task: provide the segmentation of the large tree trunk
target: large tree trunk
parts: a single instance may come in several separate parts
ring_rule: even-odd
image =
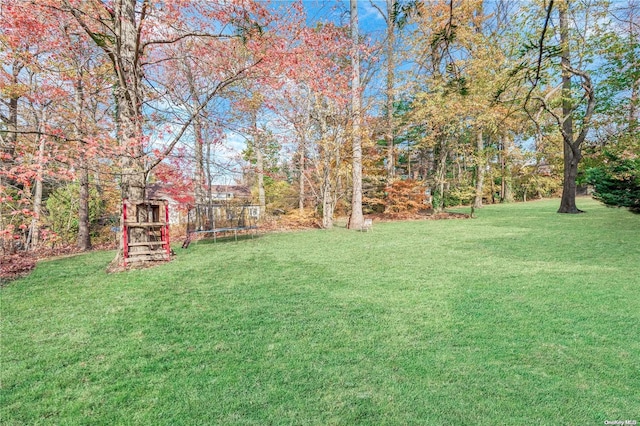
[[[387,62],[386,89],[387,127],[385,134],[385,138],[387,146],[387,176],[391,179],[395,174],[394,141],[394,122],[393,118],[394,106],[395,59],[394,55],[395,35],[395,4],[397,0],[387,0]]]
[[[579,144],[575,144],[574,139],[573,122],[572,118],[573,110],[571,94],[571,69],[568,22],[567,17],[567,3],[563,1],[559,6],[560,35],[561,47],[562,83],[562,119],[563,151],[564,161],[563,190],[559,213],[578,213],[582,212],[576,207],[576,180],[578,169],[578,164],[581,158],[581,150]]]
[[[352,49],[351,56],[353,72],[352,79],[352,114],[353,118],[352,131],[352,190],[351,213],[349,223],[349,229],[361,229],[363,223],[362,200],[362,151],[360,130],[361,110],[360,75],[359,45],[358,14],[357,0],[350,0],[351,12],[350,21],[352,41]]]
[[[476,135],[476,176],[475,197],[473,205],[474,208],[479,208],[483,207],[483,190],[485,170],[485,159],[483,135],[483,130],[479,128]]]
[[[114,22],[116,42],[119,49],[116,59],[118,67],[116,71],[118,80],[116,91],[117,115],[116,119],[119,129],[118,139],[123,151],[121,159],[121,185],[122,197],[134,203],[145,200],[146,178],[143,150],[142,85],[142,72],[140,61],[142,56],[137,43],[137,30],[135,8],[136,0],[123,0],[115,3],[115,15]],[[148,241],[148,233],[141,227],[130,228],[129,241],[134,244]],[[129,219],[137,216],[137,220],[141,222],[147,221],[146,211],[144,208],[140,213],[129,211]],[[122,260],[124,247],[121,241],[117,256],[113,261],[120,264]],[[129,252],[144,251],[133,246]]]

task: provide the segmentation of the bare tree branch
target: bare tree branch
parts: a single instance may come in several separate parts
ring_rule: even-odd
[[[218,83],[215,88],[211,91],[203,101],[190,115],[188,120],[183,125],[178,133],[169,144],[162,154],[147,166],[146,174],[150,171],[168,156],[168,155],[179,141],[193,121],[220,90],[237,81],[244,75],[246,71],[258,65],[264,59],[262,58],[257,61],[243,68],[237,72],[231,77]]]
[[[531,81],[532,85],[527,95],[526,94],[524,105],[525,109],[531,97],[532,93],[537,86],[540,80],[540,76],[542,65],[544,49],[544,41],[551,17],[551,13],[553,8],[554,0],[550,0],[549,6],[546,11],[546,15],[543,27],[538,43],[538,54],[535,78]]]
[[[142,50],[144,50],[147,46],[157,44],[173,44],[179,41],[190,37],[207,38],[228,39],[240,37],[235,35],[214,34],[204,33],[197,33],[191,32],[183,34],[172,39],[162,40],[151,40],[147,42],[142,45]]]

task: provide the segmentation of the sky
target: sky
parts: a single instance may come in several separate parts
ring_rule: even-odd
[[[337,24],[347,25],[349,21],[349,10],[350,2],[343,0],[336,1],[324,0],[304,0],[303,3],[308,15],[307,23],[311,24],[320,21],[324,21],[328,20]],[[382,11],[386,11],[386,0],[359,0],[358,3],[359,28],[362,33],[371,34],[376,36],[384,32],[385,24],[384,19],[374,5],[381,9]]]

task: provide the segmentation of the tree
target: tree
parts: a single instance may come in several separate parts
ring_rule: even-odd
[[[41,130],[46,124],[46,120],[42,120],[43,111],[51,104],[42,98],[34,99],[40,91],[35,88],[41,85],[42,80],[38,74],[38,63],[40,56],[48,56],[49,27],[41,22],[41,10],[36,7],[30,8],[26,14],[17,4],[5,4],[2,11],[3,27],[0,42],[3,66],[0,75],[0,90],[2,110],[0,116],[3,130],[0,135],[0,233],[3,253],[6,249],[11,254],[16,248],[15,241],[20,239],[21,230],[29,229],[32,237],[37,230],[39,213],[32,210],[41,206],[41,187],[45,163],[49,158],[43,136],[33,140],[31,136]],[[25,249],[29,247],[31,238],[26,237],[23,245]],[[31,131],[29,136],[18,132],[27,128]],[[33,186],[37,187],[34,195],[30,192]]]
[[[570,29],[579,27],[575,21],[570,25],[570,10],[574,18],[581,11],[573,7],[569,0],[558,0],[557,4],[553,1],[549,2],[544,11],[544,21],[536,42],[528,41],[523,49],[524,55],[533,54],[535,59],[527,65],[526,59],[515,69],[524,73],[525,80],[532,82],[524,101],[525,111],[532,102],[536,109],[544,111],[553,118],[563,141],[563,187],[559,213],[581,213],[576,204],[576,193],[578,168],[582,155],[582,146],[592,125],[591,121],[596,105],[596,100],[594,86],[589,72],[574,64],[574,59],[580,64],[585,64],[585,45],[575,42]],[[549,30],[552,25],[553,13],[557,9],[558,14],[558,25],[559,45],[552,45],[549,40]],[[560,86],[548,87],[548,81],[555,76],[553,72],[559,64]],[[590,9],[586,8],[582,13],[583,26],[587,28]],[[579,87],[574,86],[572,81],[577,78],[580,82]],[[534,115],[528,112],[529,116],[535,120]],[[578,97],[575,92],[582,92]],[[578,53],[574,58],[574,50]]]
[[[593,48],[602,55],[603,63],[597,70],[602,82],[598,88],[599,101],[595,111],[598,142],[587,147],[586,160],[591,167],[587,169],[587,182],[594,186],[594,197],[609,206],[626,207],[636,213],[640,213],[640,127],[638,123],[638,94],[640,83],[640,44],[638,40],[638,29],[640,14],[640,3],[634,0],[609,5],[603,26],[594,30]]]
[[[352,43],[346,28],[329,23],[320,23],[313,28],[302,27],[297,30],[297,38],[290,48],[291,65],[287,68],[285,84],[264,94],[270,105],[273,122],[289,130],[290,139],[295,145],[294,163],[289,168],[296,170],[298,190],[298,207],[302,215],[305,205],[311,208],[309,201],[315,200],[315,210],[322,214],[322,226],[329,229],[333,224],[333,213],[339,201],[344,197],[343,190],[348,179],[346,175],[346,162],[351,156],[345,151],[348,141],[347,132],[351,116],[347,115],[349,102],[354,94],[348,83],[352,74],[349,65],[349,55],[352,50]]]
[[[634,150],[627,150],[620,152],[613,150],[605,152],[605,157],[607,161],[599,167],[589,169],[587,174],[589,183],[593,185],[595,190],[593,196],[608,206],[625,207],[631,211],[640,214],[640,156],[637,154],[640,150],[636,140],[636,146]]]
[[[590,127],[590,122],[594,109],[596,100],[593,86],[590,76],[587,72],[573,68],[571,64],[571,51],[570,47],[568,14],[569,0],[560,1],[558,9],[560,26],[561,59],[562,75],[562,117],[556,116],[563,139],[564,153],[564,171],[563,190],[559,213],[578,213],[582,212],[576,207],[576,180],[578,172],[578,165],[582,157],[581,148]],[[587,98],[587,104],[582,121],[582,128],[576,138],[574,131],[573,116],[576,108],[572,100],[572,91],[571,78],[575,75],[582,79],[582,88]]]
[[[387,130],[385,133],[385,139],[387,146],[387,173],[388,177],[393,177],[395,173],[394,138],[395,136],[393,112],[394,114],[394,97],[395,75],[395,57],[394,53],[395,45],[395,29],[398,24],[399,10],[399,2],[396,0],[386,0],[387,11],[386,16],[387,33],[386,48],[387,46],[386,81],[386,98]]]
[[[394,119],[395,79],[396,57],[395,53],[396,45],[396,28],[402,26],[402,23],[406,21],[409,10],[417,6],[413,3],[402,8],[400,0],[386,0],[386,12],[371,1],[372,6],[377,9],[380,14],[385,21],[386,27],[386,38],[385,42],[386,58],[385,68],[386,68],[385,106],[386,114],[384,137],[386,148],[386,168],[388,178],[393,178],[395,175],[395,157],[394,150],[395,124]]]
[[[360,129],[361,119],[361,99],[359,42],[358,11],[357,0],[350,0],[350,25],[352,40],[352,51],[351,55],[352,67],[352,177],[352,189],[351,212],[348,226],[352,229],[361,229],[363,223],[362,200],[362,149]]]
[[[123,0],[113,4],[98,2],[80,2],[73,0],[62,0],[61,10],[71,15],[95,44],[102,49],[111,62],[113,75],[116,82],[114,90],[117,136],[120,147],[120,183],[123,198],[134,201],[145,200],[146,175],[169,154],[204,108],[220,90],[241,78],[266,58],[266,48],[259,42],[266,39],[260,36],[265,23],[258,23],[257,19],[271,20],[269,12],[257,2],[245,2],[240,6],[207,2],[179,2],[153,3],[149,1]],[[165,48],[184,40],[202,41],[211,39],[222,40],[226,52],[235,52],[253,50],[255,54],[245,56],[246,60],[239,63],[229,63],[227,74],[207,93],[203,96],[198,107],[188,112],[172,138],[162,150],[156,150],[153,156],[148,152],[149,132],[146,126],[151,123],[149,115],[150,102],[162,99],[162,94],[154,87],[147,84],[149,78],[167,76],[163,71],[178,61],[171,49]],[[133,230],[129,240],[134,244],[146,241],[147,234],[139,228]],[[114,262],[119,264],[122,253],[122,246]],[[138,220],[145,221],[144,211]],[[231,28],[237,32],[229,32],[226,28]],[[53,2],[52,7],[56,8],[57,4]]]

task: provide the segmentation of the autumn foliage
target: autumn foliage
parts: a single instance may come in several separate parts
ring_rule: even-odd
[[[387,186],[385,202],[386,206],[385,213],[386,215],[399,217],[407,215],[414,215],[424,210],[428,207],[425,203],[426,199],[425,190],[425,186],[423,182],[408,179],[406,180],[396,180]]]

